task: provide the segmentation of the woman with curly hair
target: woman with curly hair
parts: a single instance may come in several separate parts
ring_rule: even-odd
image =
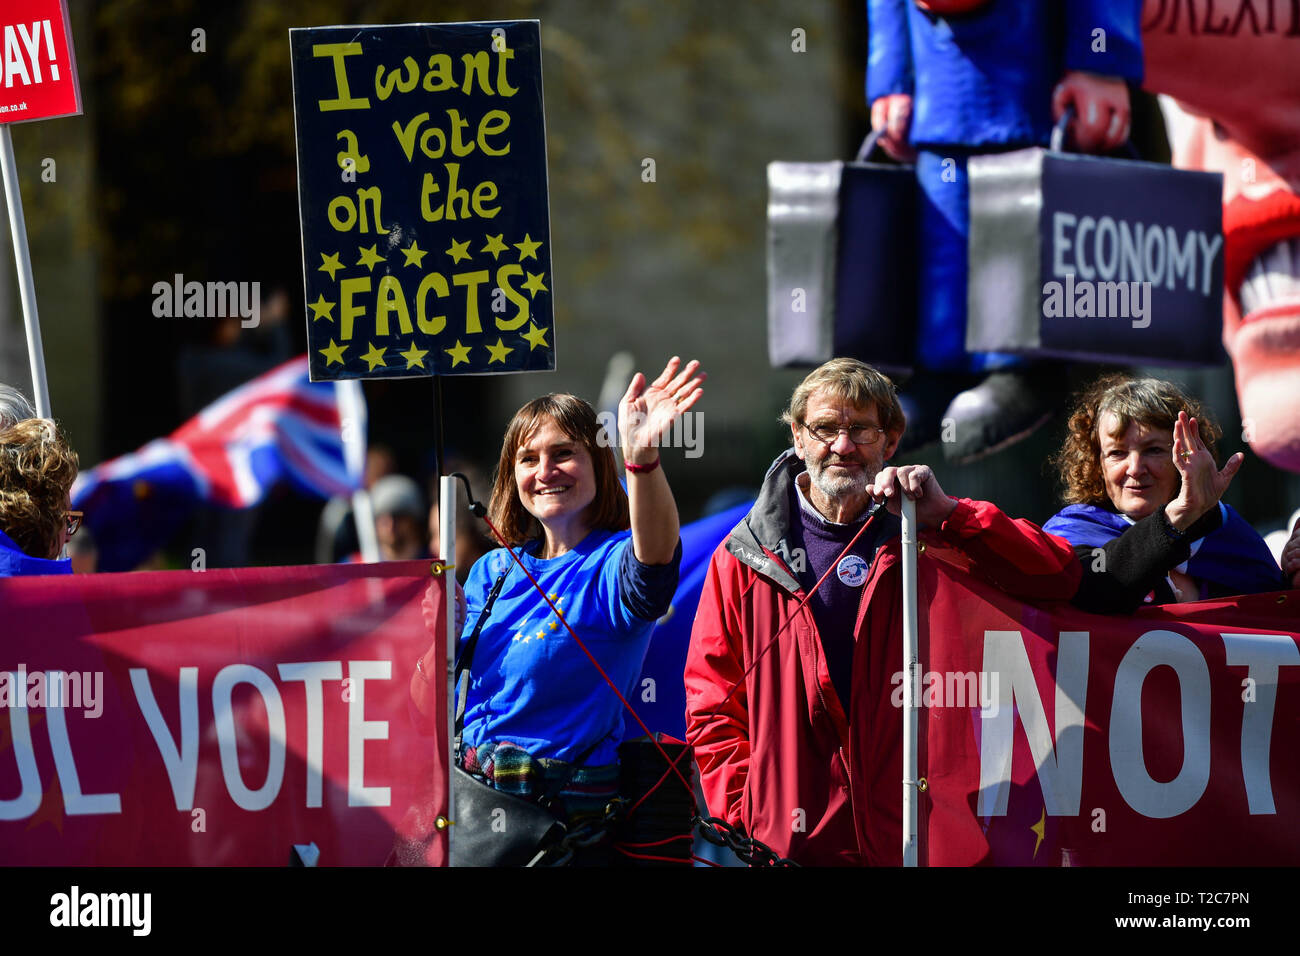
[[[57,426],[48,419],[29,418],[0,429],[0,577],[71,573],[71,561],[57,559],[66,541],[77,530],[81,515],[70,510],[70,489],[78,471],[78,457],[67,444]]]
[[[1044,530],[1070,540],[1083,567],[1083,579],[1072,603],[1085,610],[1103,613],[1128,613],[1145,603],[1188,602],[1235,594],[1269,592],[1300,584],[1300,527],[1284,550],[1285,578],[1261,536],[1221,499],[1245,457],[1237,452],[1219,469],[1215,446],[1222,432],[1199,404],[1170,382],[1116,375],[1102,378],[1084,392],[1070,417],[1066,442],[1053,462],[1061,469],[1066,507],[1044,525]]]

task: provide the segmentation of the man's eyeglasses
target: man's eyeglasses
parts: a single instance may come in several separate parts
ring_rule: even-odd
[[[84,512],[80,511],[65,511],[66,533],[68,537],[73,536],[79,528],[84,518]]]
[[[809,434],[824,444],[833,444],[841,433],[847,433],[849,440],[856,445],[867,446],[876,444],[885,433],[885,429],[875,425],[865,425],[845,426],[825,424],[809,425],[805,423],[804,427]]]

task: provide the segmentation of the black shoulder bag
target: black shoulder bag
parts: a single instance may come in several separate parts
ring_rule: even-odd
[[[566,827],[551,814],[550,805],[599,743],[593,744],[575,762],[569,775],[551,785],[537,802],[497,790],[462,769],[460,763],[463,729],[470,670],[475,649],[481,630],[511,569],[511,565],[498,577],[455,665],[455,683],[457,698],[452,776],[454,797],[451,866],[512,867],[534,865],[560,844],[566,832]]]

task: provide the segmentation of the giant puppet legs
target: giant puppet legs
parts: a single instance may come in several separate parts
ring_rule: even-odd
[[[961,462],[977,459],[1018,441],[1046,422],[1061,398],[1059,370],[1051,364],[1031,363],[1011,353],[966,352],[967,246],[969,231],[969,193],[965,154],[955,151],[944,154],[923,149],[918,155],[916,170],[920,191],[918,320],[917,325],[917,373],[900,399],[907,415],[912,448],[942,438],[946,459]]]

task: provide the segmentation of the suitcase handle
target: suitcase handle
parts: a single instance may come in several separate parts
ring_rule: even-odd
[[[1056,152],[1065,152],[1065,135],[1070,121],[1075,118],[1076,112],[1074,105],[1069,105],[1066,109],[1052,130],[1049,146],[1050,150]],[[1127,139],[1123,144],[1130,158],[1140,160],[1141,156],[1131,139]]]
[[[876,146],[884,131],[883,128],[871,131],[864,139],[856,155],[854,162],[861,163],[866,162],[869,156]]]

